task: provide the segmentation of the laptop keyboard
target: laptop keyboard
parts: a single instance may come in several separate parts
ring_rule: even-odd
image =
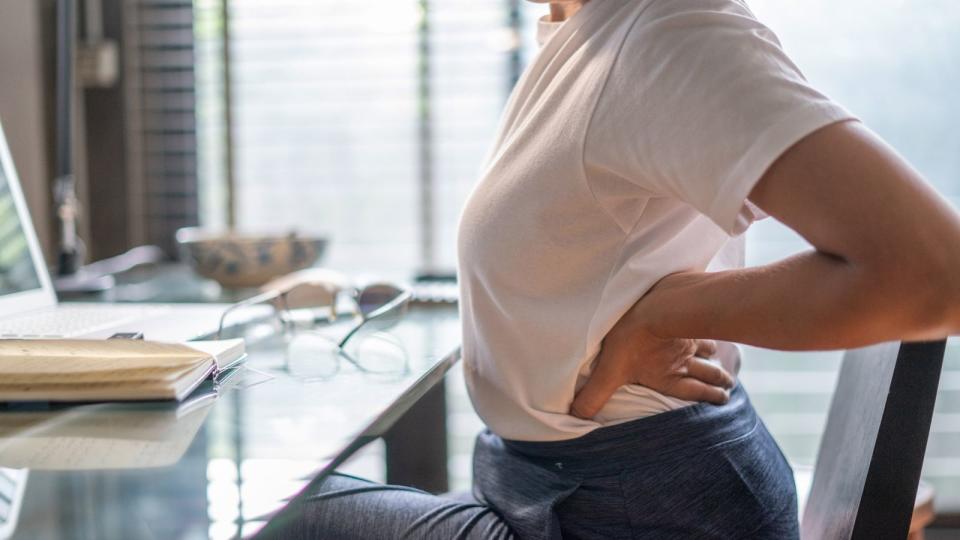
[[[11,510],[13,505],[17,490],[17,477],[20,471],[12,471],[14,470],[0,468],[0,527],[9,519]]]
[[[127,306],[114,304],[107,306],[71,306],[67,304],[61,304],[55,309],[23,314],[4,320],[0,319],[0,338],[70,338],[162,314],[171,308],[164,306]]]

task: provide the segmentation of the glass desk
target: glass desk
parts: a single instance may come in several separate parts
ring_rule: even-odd
[[[280,336],[249,328],[247,365],[215,387],[209,382],[184,403],[94,404],[60,408],[31,405],[0,405],[0,538],[30,539],[177,538],[230,538],[251,534],[311,481],[323,477],[363,445],[382,436],[386,437],[388,481],[409,483],[438,491],[446,488],[446,444],[443,376],[459,358],[459,324],[455,306],[414,305],[398,325],[380,334],[361,335],[349,352],[359,368],[323,345],[330,342],[309,331]],[[344,334],[351,321],[344,320],[317,331],[332,338]],[[4,534],[13,518],[19,520],[11,534]],[[113,298],[125,293],[121,286]],[[140,300],[160,300],[154,295]]]

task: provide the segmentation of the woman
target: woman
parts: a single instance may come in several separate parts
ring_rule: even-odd
[[[462,215],[459,244],[465,370],[473,403],[489,428],[476,441],[473,500],[458,501],[346,477],[332,477],[283,534],[320,537],[401,538],[501,537],[542,538],[795,538],[799,535],[792,472],[740,387],[731,381],[739,360],[733,342],[787,350],[849,348],[887,340],[937,338],[960,330],[960,249],[960,219],[902,159],[844,110],[811,87],[781,49],[776,38],[740,0],[571,0],[550,2],[550,18],[539,22],[541,49],[513,91],[484,173]],[[743,231],[766,213],[800,233],[814,248],[770,265],[743,269]],[[726,370],[700,357],[716,355]]]

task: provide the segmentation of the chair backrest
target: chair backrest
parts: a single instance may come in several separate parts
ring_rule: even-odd
[[[805,540],[864,539],[903,539],[907,537],[931,423],[945,348],[945,341],[916,343],[886,343],[847,352],[844,357],[823,437],[819,448],[812,486],[801,524],[802,536]]]

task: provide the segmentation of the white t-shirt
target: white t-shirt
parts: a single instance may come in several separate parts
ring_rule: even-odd
[[[663,412],[689,404],[635,384],[621,387],[593,421],[567,414],[576,390],[586,381],[605,333],[659,278],[674,272],[724,269],[743,266],[743,231],[762,214],[745,197],[776,158],[803,137],[824,126],[852,116],[809,85],[781,48],[776,37],[739,0],[591,0],[565,22],[539,22],[541,48],[512,92],[483,173],[462,214],[458,238],[464,366],[470,396],[478,413],[496,434],[515,440],[559,440],[577,437],[599,427]],[[727,365],[738,362],[736,347],[723,347]]]

